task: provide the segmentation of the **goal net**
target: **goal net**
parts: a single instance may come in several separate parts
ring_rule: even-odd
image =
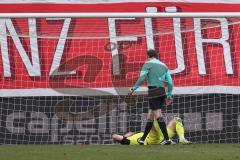
[[[169,67],[174,82],[173,103],[165,107],[163,111],[166,120],[178,116],[183,118],[186,138],[198,143],[208,142],[220,143],[224,142],[235,143],[240,141],[240,113],[239,109],[240,101],[239,75],[240,53],[238,31],[240,27],[240,18],[195,18],[191,17],[185,18],[178,17],[112,18],[14,18],[0,18],[0,70],[1,74],[0,85],[0,144],[75,144],[79,143],[94,144],[113,144],[111,137],[112,133],[123,134],[130,131],[139,132],[144,130],[148,108],[148,99],[146,95],[146,83],[132,97],[127,96],[129,89],[136,81],[142,66],[147,59],[146,52],[149,48],[159,50],[159,59]]]

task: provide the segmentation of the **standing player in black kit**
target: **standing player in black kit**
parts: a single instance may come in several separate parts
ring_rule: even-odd
[[[174,144],[174,142],[170,139],[169,138],[167,131],[166,124],[163,117],[161,109],[166,101],[166,104],[170,104],[172,100],[171,99],[172,95],[173,85],[172,79],[167,66],[162,62],[158,59],[158,52],[155,50],[148,50],[147,53],[148,59],[143,66],[138,79],[134,86],[130,89],[130,91],[129,95],[132,95],[135,90],[143,83],[145,79],[147,80],[148,92],[149,106],[149,110],[147,118],[147,122],[143,136],[139,139],[138,138],[138,143],[140,144],[144,144],[144,142],[153,125],[154,118],[155,119],[156,119],[165,139],[159,144],[165,145],[172,144]],[[167,81],[167,95],[166,93],[164,85]]]

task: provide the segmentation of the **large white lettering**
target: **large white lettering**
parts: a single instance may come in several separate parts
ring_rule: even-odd
[[[2,54],[2,58],[4,73],[4,77],[11,77],[10,65],[8,48],[7,39],[7,35],[8,37],[6,30],[8,29],[9,32],[18,51],[27,70],[29,75],[32,76],[41,76],[39,58],[38,46],[37,39],[36,23],[36,19],[32,18],[29,18],[28,21],[30,40],[30,45],[32,57],[32,63],[30,60],[27,54],[25,49],[23,48],[23,44],[22,44],[18,35],[11,20],[12,19],[1,19],[0,22],[0,30],[1,32],[0,37],[0,41]]]
[[[110,45],[115,44],[116,46],[118,42],[121,41],[137,41],[137,37],[133,36],[117,36],[117,27],[115,21],[118,20],[131,20],[136,18],[108,18],[109,32],[110,41]],[[113,75],[119,75],[120,73],[119,58],[118,53],[119,55],[118,47],[111,49],[112,58],[112,62],[113,66],[112,65],[113,71]]]
[[[202,33],[201,31],[202,29],[201,24],[201,20],[205,19],[203,18],[194,18],[194,28],[195,38],[197,58],[199,74],[201,75],[205,75],[206,73],[206,68],[205,64],[203,47],[203,43],[208,43],[221,44],[223,48],[223,52],[226,70],[226,73],[229,74],[233,74],[232,61],[231,57],[230,46],[228,42],[229,39],[228,22],[226,18],[207,18],[207,19],[219,21],[221,29],[221,33],[222,37],[218,39],[205,39],[202,37]]]

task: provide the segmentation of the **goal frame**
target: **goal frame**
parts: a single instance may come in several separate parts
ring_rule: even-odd
[[[145,125],[147,104],[147,96],[143,95],[147,92],[147,87],[141,87],[131,98],[126,94],[130,91],[128,87],[90,88],[56,88],[51,88],[10,89],[0,89],[1,99],[1,103],[7,106],[0,111],[2,120],[6,125],[0,128],[0,134],[7,135],[11,135],[8,137],[0,138],[0,145],[2,138],[2,143],[24,143],[49,144],[53,143],[60,144],[69,143],[65,137],[70,136],[74,136],[73,143],[76,143],[83,138],[87,137],[85,142],[92,142],[96,136],[101,137],[96,140],[99,145],[100,139],[104,145],[108,143],[112,133],[124,133],[128,130],[138,131]],[[239,103],[240,86],[220,86],[216,85],[214,88],[214,94],[211,93],[212,86],[187,86],[188,91],[185,91],[186,86],[175,87],[173,93],[174,97],[173,106],[166,107],[166,117],[183,116],[185,119],[185,126],[188,126],[187,131],[188,136],[194,141],[200,142],[240,142],[239,135],[236,131],[239,114],[235,112],[240,109],[233,105]],[[193,18],[230,18],[238,17],[240,20],[240,12],[177,12],[163,12],[155,13],[133,12],[129,13],[125,12],[105,13],[96,13],[0,13],[0,19],[21,18],[81,18],[139,18]],[[16,121],[24,118],[23,126],[17,127],[13,125]],[[39,129],[34,127],[35,124],[44,124],[41,128],[33,134],[34,130],[30,130],[33,125],[32,129]],[[24,135],[26,130],[29,132],[25,139],[20,139],[17,135]],[[228,90],[234,91],[235,95],[231,94],[226,94]],[[5,131],[1,132],[1,128],[10,128],[9,131]],[[80,125],[85,124],[91,126],[87,129]],[[75,132],[83,128],[85,133]],[[189,90],[195,90],[193,94],[189,94]],[[34,140],[30,141],[29,135],[34,137]],[[108,93],[100,95],[102,90]],[[80,111],[78,107],[88,109]],[[94,132],[88,133],[90,127]],[[94,116],[95,111],[100,111]],[[94,105],[88,105],[94,101]],[[86,121],[94,119],[94,122]],[[47,132],[43,132],[44,126]],[[203,94],[204,90],[209,92]],[[227,134],[236,135],[232,137]],[[177,92],[181,90],[181,95]],[[89,119],[84,120],[85,116]],[[79,102],[87,104],[82,105]],[[231,106],[229,110],[227,105]],[[27,109],[21,107],[27,106]],[[234,122],[229,124],[230,120]],[[13,131],[18,129],[22,131]],[[70,110],[75,108],[76,110]]]

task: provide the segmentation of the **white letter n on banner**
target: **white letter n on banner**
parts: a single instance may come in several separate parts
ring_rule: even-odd
[[[36,18],[29,18],[28,21],[29,29],[29,33],[30,45],[32,57],[32,63],[30,60],[22,44],[11,20],[12,19],[0,19],[0,33],[1,31],[0,37],[0,41],[2,54],[2,58],[4,73],[4,77],[11,77],[10,65],[9,58],[8,46],[7,41],[7,34],[6,30],[8,29],[10,34],[23,62],[30,76],[40,76],[41,74],[40,69],[39,56],[37,40],[36,22]]]

